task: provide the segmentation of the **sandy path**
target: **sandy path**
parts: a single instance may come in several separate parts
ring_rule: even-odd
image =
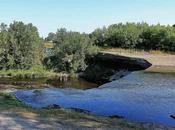
[[[139,53],[141,52],[136,53],[120,52],[115,52],[105,51],[101,51],[107,53],[108,53],[121,55],[131,57],[141,58],[145,59],[151,63],[152,65],[151,67],[146,70],[146,71],[151,72],[156,72],[175,73],[175,55],[169,54],[159,54],[143,53]]]
[[[153,66],[170,66],[168,67],[173,66],[175,66],[175,55],[160,55],[149,54],[145,55],[125,55],[128,56],[134,57],[143,58],[147,60],[151,63],[152,63]]]
[[[119,53],[121,52],[116,52],[102,51],[103,52],[114,54],[116,54],[126,56],[132,57],[143,58],[149,61],[149,62],[153,64],[153,66],[175,66],[175,55],[169,54],[158,54],[142,53],[129,53],[125,52],[121,53],[123,52]]]

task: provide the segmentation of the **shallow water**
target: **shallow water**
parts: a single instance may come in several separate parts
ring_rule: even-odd
[[[50,78],[52,79],[45,78],[33,79],[26,79],[12,78],[8,78],[4,77],[6,78],[0,78],[0,84],[4,84],[11,85],[20,86],[19,88],[23,89],[27,88],[31,89],[29,88],[40,88],[44,86],[50,87],[61,88],[69,88],[84,89],[88,89],[96,87],[98,87],[98,85],[94,83],[88,82],[83,79],[79,78],[69,78],[67,82],[62,82],[58,80],[53,78],[54,79]],[[27,87],[30,86],[32,87]]]
[[[169,116],[175,114],[175,75],[161,74],[151,73],[135,72],[117,81],[112,82],[104,85],[98,88],[91,89],[85,90],[66,88],[66,89],[55,88],[51,89],[45,88],[47,89],[33,90],[20,90],[15,93],[18,99],[19,99],[27,104],[32,106],[36,108],[40,108],[45,107],[49,105],[56,104],[61,106],[65,108],[78,108],[90,111],[94,114],[98,115],[107,116],[116,116],[114,115],[122,116],[129,120],[143,122],[147,122],[158,123],[168,125],[175,126],[175,120]]]

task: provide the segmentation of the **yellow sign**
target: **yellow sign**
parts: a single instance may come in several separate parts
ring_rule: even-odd
[[[53,48],[54,47],[53,43],[44,43],[44,47],[47,48]]]

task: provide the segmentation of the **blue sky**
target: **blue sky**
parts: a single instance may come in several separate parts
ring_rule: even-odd
[[[14,20],[18,21],[22,21],[26,23],[32,23],[38,27],[41,36],[46,36],[50,32],[54,32],[61,27],[65,27],[69,30],[84,32],[88,33],[92,31],[96,28],[105,25],[122,22],[141,22],[143,21],[152,24],[160,23],[161,24],[175,24],[175,0],[0,0],[0,22],[4,22],[8,24],[14,21]]]

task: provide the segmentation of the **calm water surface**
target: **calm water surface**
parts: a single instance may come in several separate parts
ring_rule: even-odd
[[[49,105],[56,104],[61,106],[65,108],[78,108],[90,111],[94,114],[98,115],[107,116],[116,116],[114,115],[122,116],[129,120],[141,122],[150,122],[163,124],[168,125],[175,126],[175,120],[170,117],[170,115],[175,115],[175,76],[166,74],[147,73],[139,72],[135,72],[117,81],[112,82],[96,88],[85,90],[69,88],[62,89],[60,88],[48,88],[36,90],[18,90],[15,94],[19,99],[27,104],[36,108],[40,108],[45,107]]]
[[[11,78],[0,78],[0,84],[3,84],[20,86],[19,88],[23,89],[26,88],[30,88],[30,87],[27,86],[31,86],[31,88],[39,88],[44,87],[64,88],[68,88],[83,89],[87,89],[94,88],[98,87],[98,85],[94,83],[88,82],[83,79],[79,78],[69,78],[67,82],[60,82],[60,81],[53,78],[53,79],[42,78],[38,79],[27,79]]]

